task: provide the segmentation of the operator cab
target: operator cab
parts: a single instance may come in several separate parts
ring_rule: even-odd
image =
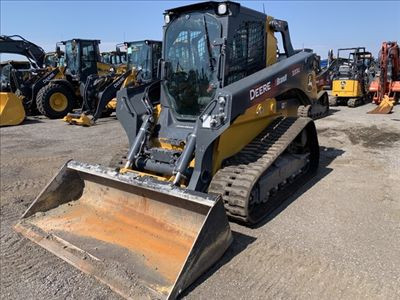
[[[64,41],[60,43],[65,46],[65,66],[66,64],[65,74],[70,77],[74,80],[78,81],[85,82],[88,76],[97,73],[97,62],[101,62],[101,58],[99,48],[100,40],[94,40],[72,39],[73,40]]]
[[[150,82],[156,78],[157,78],[158,62],[161,56],[162,43],[158,41],[146,40],[142,41],[126,42],[124,43],[126,50],[126,62],[129,69],[135,68],[139,71],[138,77],[144,82]]]
[[[341,80],[351,79],[355,79],[363,73],[365,69],[369,68],[372,61],[372,56],[370,52],[366,51],[364,47],[360,47],[356,48],[346,48],[338,49],[338,53],[337,55],[338,59],[342,61],[337,70],[337,78]]]
[[[265,33],[266,15],[241,6],[234,2],[205,2],[168,10],[165,14],[164,38],[165,44],[163,48],[162,87],[161,99],[163,107],[170,107],[174,118],[178,120],[193,121],[201,114],[209,103],[216,98],[217,89],[235,82],[266,67],[265,49],[266,43]]]

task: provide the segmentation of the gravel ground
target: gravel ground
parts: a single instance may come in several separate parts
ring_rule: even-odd
[[[396,106],[392,115],[366,115],[373,105],[366,105],[353,109],[342,107],[332,108],[330,116],[317,121],[321,151],[321,166],[317,176],[288,200],[271,216],[253,229],[231,223],[235,241],[222,259],[185,292],[186,299],[339,299],[400,299],[400,289],[400,106]],[[123,130],[115,118],[102,119],[97,126],[90,128],[69,126],[58,120],[49,120],[40,117],[29,119],[23,126],[0,128],[1,140],[1,253],[0,257],[1,277],[1,299],[120,299],[110,289],[93,278],[84,274],[40,247],[16,234],[12,228],[24,211],[64,162],[71,158],[91,163],[107,164],[117,150],[126,147],[127,141]]]

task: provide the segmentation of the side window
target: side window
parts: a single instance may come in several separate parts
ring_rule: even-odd
[[[95,49],[93,45],[94,44],[88,43],[83,43],[82,46],[82,60],[85,61],[95,61],[96,59],[96,54]]]
[[[230,84],[260,70],[265,67],[265,43],[264,39],[265,35],[264,22],[258,21],[244,21],[236,31],[231,42],[228,43],[228,66],[226,78],[226,84]]]

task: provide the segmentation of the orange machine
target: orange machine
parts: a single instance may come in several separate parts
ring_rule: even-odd
[[[398,102],[400,93],[400,51],[397,42],[383,42],[382,45],[379,56],[380,72],[374,81],[370,84],[369,91],[372,95],[372,101],[379,106],[367,113],[376,114],[387,114],[392,111],[394,104]]]

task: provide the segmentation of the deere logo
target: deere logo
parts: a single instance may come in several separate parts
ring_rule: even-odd
[[[346,81],[341,81],[340,85],[341,83],[341,86],[345,86],[346,85]]]

